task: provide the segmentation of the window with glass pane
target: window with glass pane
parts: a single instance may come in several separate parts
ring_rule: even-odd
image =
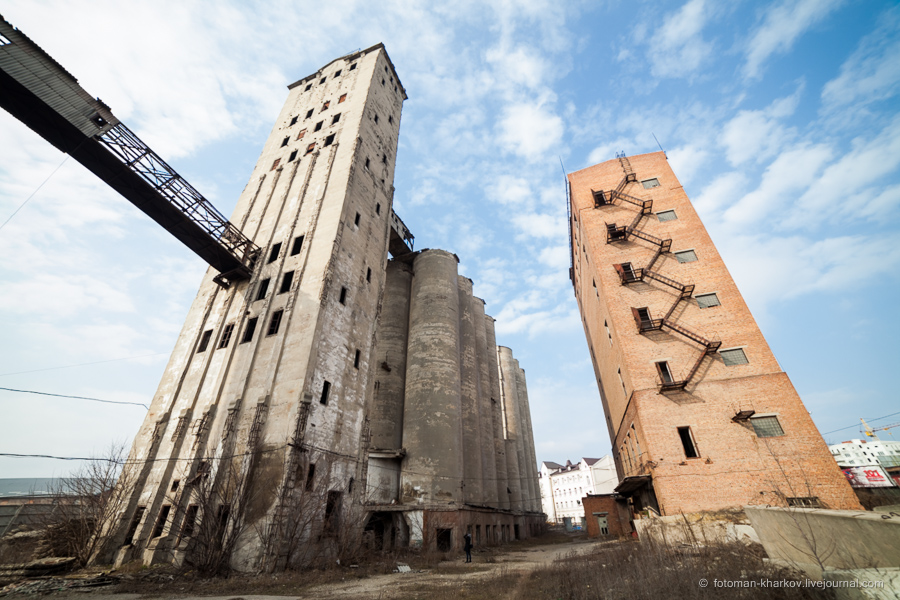
[[[783,436],[784,432],[776,416],[764,416],[762,417],[755,417],[750,419],[756,434],[759,437],[772,437]]]
[[[674,210],[668,210],[664,211],[657,212],[658,221],[661,222],[675,220],[678,218]]]
[[[694,251],[692,250],[684,250],[686,251],[676,252],[675,256],[679,263],[684,263],[697,261],[698,259]]]
[[[738,349],[722,350],[720,353],[726,366],[731,366],[745,364],[749,362],[743,350],[744,349],[736,348]]]
[[[708,294],[700,294],[695,297],[700,308],[707,308],[711,307],[720,306],[719,299],[715,293],[710,293]]]

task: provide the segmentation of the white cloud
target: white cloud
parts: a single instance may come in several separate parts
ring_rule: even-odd
[[[559,238],[566,235],[566,219],[564,215],[540,213],[523,213],[513,215],[511,220],[519,233],[529,237],[542,238]]]
[[[729,162],[736,166],[751,160],[759,162],[769,158],[786,145],[795,134],[794,129],[784,125],[780,120],[793,114],[799,102],[802,86],[793,95],[776,100],[765,109],[752,111],[747,110],[741,111],[724,126],[719,142],[725,149]]]
[[[657,77],[687,77],[695,74],[712,53],[712,44],[704,40],[701,34],[711,15],[713,6],[704,0],[689,0],[676,12],[669,15],[665,20],[660,30],[651,36],[648,54],[653,75]]]
[[[561,144],[564,127],[562,119],[558,116],[541,101],[512,104],[505,108],[498,124],[498,140],[505,150],[531,161],[535,161],[555,152]]]
[[[777,4],[769,8],[764,16],[760,25],[752,34],[747,46],[744,73],[749,78],[759,77],[763,64],[774,54],[785,53],[791,49],[796,39],[843,4],[845,0],[783,0]]]
[[[694,143],[690,143],[674,148],[666,153],[670,164],[682,185],[686,187],[690,184],[696,174],[708,161],[710,157],[710,151],[704,146]]]
[[[692,203],[702,219],[706,220],[710,219],[718,212],[728,207],[742,195],[747,188],[748,178],[743,172],[734,171],[720,175],[707,184],[696,198],[692,199]]]
[[[558,271],[564,271],[568,270],[570,263],[570,249],[568,245],[557,245],[543,248],[540,253],[538,258],[539,262]]]
[[[862,106],[894,97],[900,92],[900,9],[895,8],[880,15],[878,28],[871,34],[863,38],[854,52],[841,66],[840,75],[826,84],[822,91],[821,98],[826,112],[831,112],[850,105],[855,105],[857,111]]]

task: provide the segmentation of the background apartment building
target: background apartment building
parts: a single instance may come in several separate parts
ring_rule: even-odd
[[[779,366],[700,219],[662,152],[615,159],[569,174],[572,282],[583,321],[620,480],[617,492],[633,497],[637,511],[648,506],[665,515],[752,504],[788,505],[859,509],[858,503],[787,376]]]
[[[541,491],[541,499],[543,510],[550,522],[563,523],[566,518],[571,518],[573,523],[579,523],[584,516],[583,499],[589,494],[611,494],[618,483],[618,479],[613,459],[608,455],[601,458],[583,458],[574,464],[567,460],[564,466],[551,461],[542,462],[540,471]]]

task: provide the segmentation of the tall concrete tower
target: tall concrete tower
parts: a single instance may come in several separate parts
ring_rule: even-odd
[[[608,161],[569,175],[572,264],[571,276],[584,325],[620,480],[618,492],[633,497],[638,510],[648,505],[666,515],[750,504],[762,504],[859,509],[859,505],[786,374],[780,368],[727,269],[662,152]]]
[[[214,281],[216,271],[209,269],[190,310],[148,414],[136,438],[130,457],[135,463],[135,490],[108,551],[119,561],[141,558],[146,562],[170,560],[188,550],[188,540],[203,512],[217,511],[225,526],[220,537],[234,536],[232,564],[249,567],[282,558],[284,536],[279,523],[294,489],[326,489],[329,513],[337,511],[362,488],[352,484],[364,476],[364,463],[357,458],[367,443],[366,401],[375,368],[371,360],[376,322],[383,290],[389,242],[411,237],[392,211],[394,168],[404,90],[382,44],[339,58],[289,87],[289,95],[230,220],[262,249],[250,280],[223,288]],[[200,483],[223,490],[213,506],[205,506],[197,498]]]

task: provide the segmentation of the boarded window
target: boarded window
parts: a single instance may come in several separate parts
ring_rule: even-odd
[[[658,221],[660,222],[664,222],[668,221],[677,220],[677,216],[674,210],[668,210],[657,213]]]
[[[267,333],[268,336],[276,335],[278,333],[280,325],[283,315],[284,310],[278,310],[272,314],[269,327]]]
[[[279,294],[289,292],[291,287],[294,273],[294,271],[287,271],[283,276],[282,282],[279,290]]]
[[[308,154],[314,151],[315,147],[315,143],[312,143],[308,145],[305,155],[306,154]]]
[[[339,98],[338,103],[342,103],[345,101],[346,101],[347,96],[346,92],[345,94],[342,94]]]
[[[255,331],[257,325],[258,317],[254,317],[249,319],[244,334],[242,338],[241,343],[245,343],[250,342],[253,338]]]
[[[697,301],[699,308],[707,308],[711,307],[720,306],[719,299],[715,293],[710,293],[706,294],[700,294],[695,297]]]
[[[294,256],[300,253],[303,244],[304,236],[301,235],[295,238],[293,242],[290,255]]]
[[[640,181],[645,189],[649,189],[661,186],[657,178],[652,178],[650,179]]]
[[[272,166],[270,170],[274,170],[279,167],[280,161],[281,159],[279,158],[274,161]]]
[[[321,111],[324,111],[328,109],[330,105],[330,101],[326,101],[323,105]]]
[[[300,131],[297,137],[297,141],[298,140],[302,139],[307,131],[307,129],[304,129]]]
[[[199,353],[204,352],[207,348],[209,344],[213,331],[214,330],[206,330],[202,335],[198,348],[197,352]]]
[[[234,326],[236,326],[232,323],[228,324],[224,327],[223,333],[218,346],[219,349],[226,348],[228,345],[233,334]]]
[[[690,427],[678,427],[678,433],[682,443],[686,458],[697,458],[700,456],[693,439]]]
[[[280,243],[275,243],[271,248],[269,256],[267,263],[272,263],[278,258],[282,244]]]
[[[686,250],[684,251],[676,252],[675,256],[679,263],[685,263],[697,261],[698,259],[694,251],[695,250]]]
[[[269,284],[271,279],[267,278],[261,281],[259,286],[255,300],[260,300],[264,299],[267,293]]]
[[[720,354],[726,366],[732,366],[746,364],[749,362],[742,348],[735,349],[721,350]]]
[[[777,416],[762,416],[758,417],[751,417],[750,420],[755,432],[758,437],[776,437],[785,435]]]

